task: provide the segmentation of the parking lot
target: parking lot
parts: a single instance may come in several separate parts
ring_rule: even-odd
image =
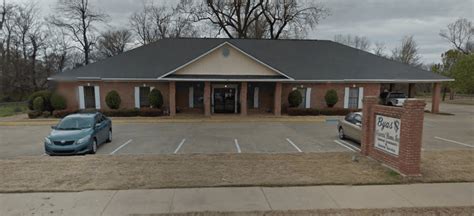
[[[113,142],[102,145],[98,150],[98,154],[112,155],[129,154],[178,154],[201,153],[273,153],[358,151],[359,145],[349,140],[341,140],[337,139],[336,121],[328,121],[324,122],[233,122],[217,123],[213,122],[191,123],[159,123],[147,124],[143,123],[125,124],[113,124]],[[426,114],[424,123],[423,150],[474,149],[474,114],[468,106],[447,105],[446,109],[453,111],[456,115],[438,115]],[[40,126],[0,126],[0,159],[22,156],[38,156],[44,154],[43,145],[43,139],[51,130],[49,126],[44,125]]]

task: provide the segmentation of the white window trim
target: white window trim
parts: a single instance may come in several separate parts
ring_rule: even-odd
[[[349,87],[345,87],[344,96],[344,108],[348,108],[349,102]]]
[[[134,91],[135,103],[135,108],[140,108],[140,87],[136,86]]]
[[[360,110],[363,106],[363,102],[362,102],[364,94],[364,89],[363,87],[359,87],[359,93],[358,98],[359,96],[358,101],[358,107]]]
[[[305,95],[305,108],[311,108],[311,88],[306,88]]]
[[[189,100],[188,98],[189,102],[189,108],[194,108],[194,90],[193,86],[190,86],[189,89]]]
[[[96,109],[101,109],[100,96],[100,87],[98,86],[94,86],[95,100]]]
[[[85,99],[84,90],[84,86],[78,86],[78,92],[79,98],[78,96],[79,102],[79,109],[85,109]]]
[[[259,87],[255,87],[254,89],[253,106],[255,109],[259,108]]]

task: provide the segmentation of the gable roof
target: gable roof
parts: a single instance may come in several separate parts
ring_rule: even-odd
[[[283,75],[283,80],[292,81],[318,81],[383,82],[432,82],[451,81],[452,79],[424,70],[374,55],[370,53],[334,42],[325,40],[267,40],[245,39],[210,39],[184,38],[182,39],[163,39],[151,44],[146,45],[107,59],[55,75],[50,79],[79,79],[126,80],[166,80],[177,78],[171,73],[195,60],[223,44],[229,44],[260,63],[277,71]]]

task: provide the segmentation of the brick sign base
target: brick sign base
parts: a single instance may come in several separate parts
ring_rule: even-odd
[[[361,152],[364,155],[379,161],[397,171],[402,175],[411,176],[417,176],[421,175],[420,167],[421,159],[421,151],[424,115],[424,108],[426,104],[424,100],[414,99],[407,99],[402,107],[397,107],[378,105],[378,97],[364,97],[363,102],[363,118],[362,129]],[[376,117],[377,115],[396,119],[400,119],[398,154],[393,154],[375,147],[375,139]]]

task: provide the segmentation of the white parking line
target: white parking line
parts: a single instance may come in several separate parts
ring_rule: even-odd
[[[187,139],[182,139],[182,140],[174,152],[174,154],[178,154],[177,153],[185,142],[186,140]]]
[[[445,141],[461,145],[469,147],[474,148],[474,146],[464,143],[456,141],[443,138],[439,137],[434,137],[434,138]]]
[[[288,138],[286,138],[287,142],[291,144],[298,152],[302,152],[302,150],[294,143]]]
[[[110,153],[110,155],[113,155],[114,154],[122,148],[127,145],[131,142],[132,142],[132,139],[129,140],[120,146]]]
[[[241,153],[241,150],[237,139],[234,139],[234,142],[238,153]]]
[[[350,150],[354,152],[355,152],[357,151],[352,148],[342,143],[337,140],[334,140],[334,142]]]
[[[360,151],[360,148],[350,143],[340,139],[337,141],[339,141],[351,147],[356,149],[356,150]]]

